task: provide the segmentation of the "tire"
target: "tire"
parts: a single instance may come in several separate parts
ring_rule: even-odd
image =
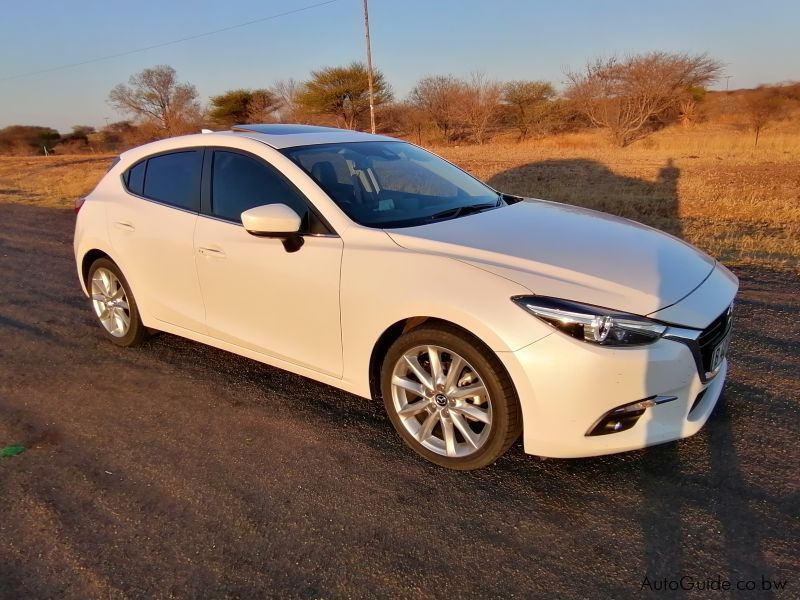
[[[518,398],[511,380],[496,355],[478,339],[456,327],[444,324],[432,324],[418,327],[403,335],[389,347],[381,368],[381,390],[386,410],[393,425],[406,444],[423,457],[437,465],[456,470],[478,469],[494,462],[511,446],[521,433],[522,421]],[[475,395],[464,395],[474,390]]]
[[[87,286],[91,296],[92,306],[105,337],[118,346],[131,347],[140,344],[148,335],[147,328],[143,325],[134,296],[128,283],[118,266],[111,259],[101,258],[92,263],[88,273]]]

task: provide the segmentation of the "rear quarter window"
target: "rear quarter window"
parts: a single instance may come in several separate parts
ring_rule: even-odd
[[[146,161],[142,161],[127,171],[125,175],[125,179],[126,185],[129,191],[140,196],[143,194],[144,178],[146,167]]]

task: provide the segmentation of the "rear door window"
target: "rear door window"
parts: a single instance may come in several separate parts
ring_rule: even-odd
[[[148,159],[144,176],[142,196],[183,209],[198,212],[200,207],[200,194],[202,159],[202,150],[191,150],[159,155]],[[134,178],[134,167],[131,171],[129,186],[132,192],[136,193],[131,186]]]

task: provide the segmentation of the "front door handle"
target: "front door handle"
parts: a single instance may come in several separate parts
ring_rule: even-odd
[[[135,228],[131,223],[127,222],[122,222],[118,221],[114,223],[114,226],[118,229],[131,232],[135,231]]]
[[[213,258],[225,258],[226,256],[222,250],[213,248],[205,247],[199,247],[198,251],[201,255]]]

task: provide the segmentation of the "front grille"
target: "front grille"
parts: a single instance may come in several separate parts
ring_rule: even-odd
[[[711,363],[713,351],[729,332],[732,321],[732,306],[727,309],[718,317],[702,332],[698,338],[698,343],[702,360],[703,367],[706,373],[711,372]]]

